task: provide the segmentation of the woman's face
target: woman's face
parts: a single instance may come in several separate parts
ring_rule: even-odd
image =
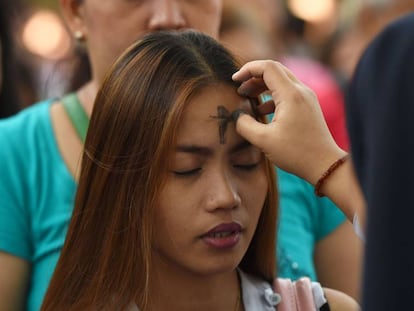
[[[76,8],[77,16],[68,19],[73,31],[81,30],[85,36],[91,62],[94,77],[98,82],[102,80],[104,73],[115,59],[133,42],[147,33],[158,30],[167,29],[183,29],[190,28],[195,29],[217,38],[219,29],[222,5],[222,0],[82,0],[61,0],[70,2]],[[65,10],[70,10],[70,6],[64,5]]]
[[[233,122],[229,122],[226,127],[220,123],[220,118],[242,107],[250,107],[246,99],[240,98],[232,87],[221,85],[205,89],[192,99],[186,107],[179,127],[176,147],[171,158],[167,175],[166,184],[161,193],[155,211],[153,254],[156,269],[158,269],[157,262],[168,268],[196,275],[210,275],[216,273],[231,271],[238,266],[252,239],[268,190],[263,154],[236,133]]]

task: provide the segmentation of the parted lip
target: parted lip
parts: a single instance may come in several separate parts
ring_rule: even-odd
[[[230,222],[232,223],[223,223],[216,226],[201,236],[203,236],[203,237],[219,233],[228,232],[241,232],[242,230],[242,226],[239,224],[235,222]]]

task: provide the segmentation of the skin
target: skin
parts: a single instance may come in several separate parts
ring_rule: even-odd
[[[229,123],[225,134],[226,142],[222,144],[218,129],[219,125],[211,116],[216,115],[218,104],[231,112],[245,105],[246,99],[241,98],[232,87],[220,85],[205,89],[192,99],[186,108],[178,131],[177,148],[172,156],[166,183],[155,210],[153,258],[153,270],[151,275],[156,275],[151,293],[154,303],[150,310],[232,310],[239,290],[236,269],[251,242],[267,193],[267,186],[263,155],[259,150],[248,143],[235,132],[234,123]],[[218,250],[208,245],[201,236],[220,224],[235,222],[242,226],[239,243],[230,249]]]
[[[217,116],[209,116],[216,119],[217,119],[219,123],[219,127],[220,143],[223,144],[225,143],[225,131],[226,133],[228,123],[232,121],[232,116],[229,112],[225,107],[221,105],[217,107]]]
[[[80,89],[77,93],[86,112],[90,115],[97,90],[105,72],[120,53],[124,49],[131,43],[146,33],[163,29],[173,29],[194,28],[217,38],[220,21],[222,0],[205,0],[201,1],[187,0],[93,0],[60,0],[61,10],[72,33],[79,30],[83,33],[92,65],[92,80]],[[30,276],[30,262],[0,251],[0,271],[9,271],[11,275],[1,274],[0,279],[0,311],[21,310],[25,300],[27,288]],[[77,179],[80,165],[80,158],[83,146],[71,124],[60,102],[56,102],[51,108],[52,125],[60,153],[70,173]]]
[[[324,292],[327,300],[328,300],[330,307],[331,311],[361,311],[360,307],[356,301],[350,298],[350,297],[343,293],[332,289],[326,288],[324,288]]]
[[[360,278],[362,274],[360,267],[362,267],[363,249],[363,244],[359,238],[355,235],[351,222],[345,222],[334,231],[315,245],[314,254],[314,262],[319,282],[324,286],[340,290],[349,295],[358,301],[361,299],[360,292]]]
[[[213,0],[204,1],[184,0],[136,0],[132,1],[122,0],[85,0],[77,5],[75,0],[61,0],[69,26],[74,31],[81,31],[85,37],[85,41],[91,60],[94,80],[101,81],[104,74],[108,67],[124,49],[146,33],[164,29],[178,29],[193,28],[217,38],[220,19],[221,1]]]
[[[0,311],[12,311],[25,310],[26,292],[30,275],[30,266],[27,261],[9,254],[0,251],[0,265],[1,269],[0,278]]]

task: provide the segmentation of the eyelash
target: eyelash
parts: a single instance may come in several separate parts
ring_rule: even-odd
[[[201,168],[196,168],[191,170],[185,171],[175,171],[173,172],[176,176],[181,177],[189,177],[197,175],[201,170]],[[259,163],[252,163],[254,164],[238,165],[233,165],[234,168],[239,169],[245,171],[252,171],[256,169],[258,167]]]
[[[256,169],[258,167],[259,163],[252,163],[254,164],[238,165],[234,165],[235,168],[240,169],[246,171],[252,171]]]
[[[200,172],[201,170],[201,168],[196,168],[191,170],[185,171],[175,171],[173,172],[176,176],[181,177],[188,177],[193,176]]]

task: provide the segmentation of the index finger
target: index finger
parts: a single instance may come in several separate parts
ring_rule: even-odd
[[[260,60],[258,61],[252,61],[247,63],[241,67],[239,71],[232,75],[233,80],[243,82],[240,88],[240,92],[248,93],[250,90],[247,89],[249,84],[246,82],[253,78],[262,79],[265,84],[270,91],[274,91],[281,87],[287,87],[293,84],[291,82],[297,82],[296,77],[284,66],[278,62],[270,60]]]

